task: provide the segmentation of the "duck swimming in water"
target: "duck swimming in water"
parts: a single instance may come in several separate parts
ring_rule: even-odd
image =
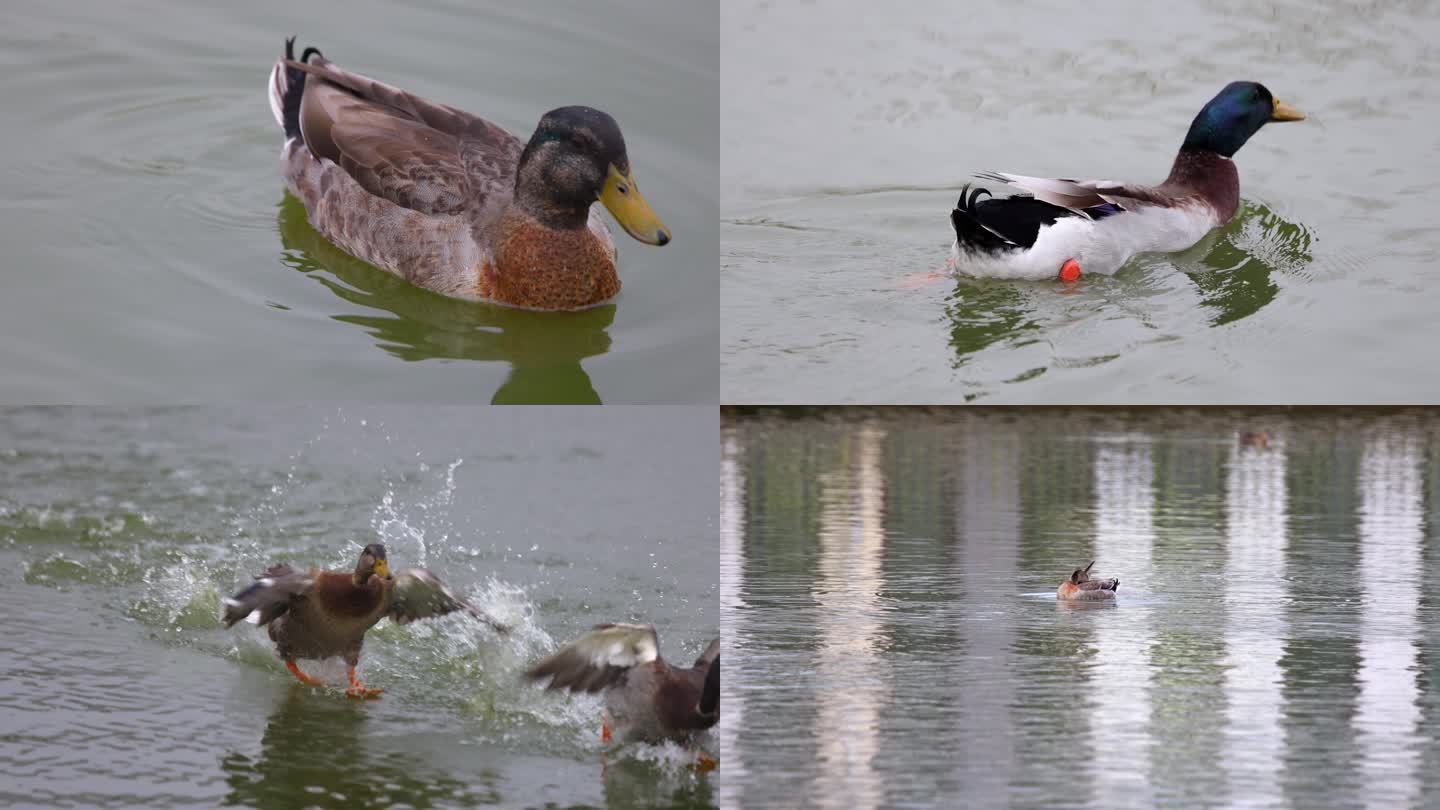
[[[976,175],[1010,185],[1028,194],[995,199],[988,189],[966,185],[950,219],[956,235],[948,265],[961,275],[1037,280],[1054,279],[1073,281],[1083,272],[1112,274],[1138,252],[1178,252],[1191,247],[1213,229],[1229,222],[1239,206],[1239,180],[1232,157],[1265,123],[1303,120],[1305,115],[1276,99],[1266,87],[1254,82],[1232,82],[1204,106],[1193,121],[1166,180],[1156,187],[1101,180],[1050,179],[995,172]]]
[[[1113,599],[1119,585],[1119,578],[1101,579],[1090,579],[1088,572],[1093,565],[1094,561],[1082,569],[1075,569],[1070,578],[1060,584],[1057,590],[1057,598],[1061,600],[1080,600],[1087,601]]]
[[[577,310],[604,304],[619,292],[615,247],[603,218],[592,204],[599,201],[634,240],[653,245],[666,245],[672,236],[640,194],[618,123],[605,112],[585,106],[560,107],[543,115],[528,143],[486,120],[339,67],[311,47],[295,58],[293,37],[270,73],[269,98],[274,118],[284,133],[280,170],[290,191],[303,202],[311,226],[343,250],[420,286],[450,296],[537,310]]]

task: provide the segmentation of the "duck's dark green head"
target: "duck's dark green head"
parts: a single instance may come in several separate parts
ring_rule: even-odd
[[[554,109],[544,115],[520,158],[516,181],[516,200],[530,213],[549,226],[575,228],[585,227],[591,204],[599,200],[632,237],[647,244],[664,245],[670,241],[670,234],[640,194],[632,173],[623,136],[615,120],[605,112],[581,105]]]
[[[1267,88],[1257,82],[1231,82],[1201,110],[1194,120],[1182,148],[1209,151],[1231,158],[1237,150],[1266,123],[1303,120],[1303,114],[1276,99]]]

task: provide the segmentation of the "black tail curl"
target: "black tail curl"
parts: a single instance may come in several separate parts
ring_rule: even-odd
[[[300,126],[300,106],[306,79],[306,72],[287,66],[285,70],[285,83],[282,90],[282,108],[284,129],[287,138],[303,138]],[[296,60],[294,50],[295,36],[286,38],[285,59],[308,63],[312,56],[323,56],[319,49],[312,47],[305,48],[300,58]]]

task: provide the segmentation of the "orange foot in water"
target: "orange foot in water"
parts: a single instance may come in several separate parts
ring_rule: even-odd
[[[367,688],[362,686],[357,679],[354,666],[347,666],[347,673],[350,685],[345,694],[349,697],[360,699],[378,699],[384,690],[380,688]]]
[[[1079,264],[1074,258],[1067,258],[1060,267],[1058,277],[1060,281],[1069,283],[1077,281],[1081,276],[1081,269]]]
[[[897,286],[901,289],[918,289],[952,278],[951,274],[938,271],[915,273],[907,274],[900,279]]]

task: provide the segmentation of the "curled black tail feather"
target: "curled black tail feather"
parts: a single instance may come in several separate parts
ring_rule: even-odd
[[[300,125],[300,105],[306,79],[305,72],[295,68],[286,66],[285,71],[285,81],[282,93],[283,126],[287,138],[303,138]],[[285,59],[308,63],[312,56],[323,56],[319,50],[313,46],[305,48],[300,58],[296,60],[294,50],[295,37],[286,38]]]

